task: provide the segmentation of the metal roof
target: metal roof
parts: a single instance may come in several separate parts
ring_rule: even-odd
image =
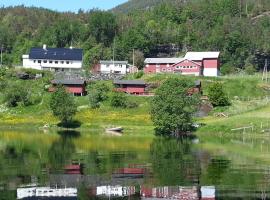
[[[55,79],[51,81],[52,84],[56,84],[69,85],[81,85],[85,84],[85,81],[81,79]]]
[[[185,56],[185,59],[192,60],[202,60],[208,58],[212,59],[213,58],[217,59],[219,57],[220,53],[221,52],[187,52]]]
[[[126,85],[146,85],[145,81],[141,80],[114,80],[114,84],[118,84],[123,85],[121,84]]]
[[[178,63],[184,60],[184,58],[146,58],[144,62],[147,64],[173,64]]]
[[[100,64],[126,64],[127,66],[128,62],[129,61],[114,61],[112,60],[108,61],[102,60],[101,59]]]
[[[47,49],[39,48],[31,48],[29,56],[30,59],[38,59],[57,60],[67,60],[78,61],[82,61],[83,55],[83,51],[82,49],[66,48],[45,48]]]

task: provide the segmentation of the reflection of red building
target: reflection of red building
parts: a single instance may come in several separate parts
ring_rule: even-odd
[[[123,92],[131,94],[141,94],[145,93],[146,83],[142,80],[116,80],[114,81],[115,89],[116,91]]]
[[[55,88],[59,85],[63,85],[69,93],[71,93],[75,95],[79,95],[82,96],[86,94],[86,82],[84,80],[78,79],[62,79],[64,80],[54,79],[56,80],[52,80],[51,82],[53,86],[48,90],[51,92],[55,91]]]
[[[188,187],[172,186],[166,187],[168,186],[162,187],[156,187],[154,188],[141,186],[141,196],[145,199],[153,199],[151,198],[160,199],[182,199],[195,200],[199,200],[199,192],[197,187]]]

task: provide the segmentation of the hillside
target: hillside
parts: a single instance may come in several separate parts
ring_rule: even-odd
[[[162,3],[170,3],[177,4],[188,1],[186,0],[129,0],[129,1],[118,6],[112,9],[113,12],[118,13],[127,13],[134,10],[148,10]]]

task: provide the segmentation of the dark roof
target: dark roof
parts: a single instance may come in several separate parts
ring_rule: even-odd
[[[81,49],[62,48],[45,48],[47,49],[39,48],[31,48],[29,56],[30,59],[39,59],[58,60],[68,60],[81,61],[83,56],[83,50]]]
[[[85,84],[85,81],[80,79],[60,79],[62,80],[58,79],[54,79],[56,80],[52,80],[51,83],[54,84],[70,85],[81,85]]]
[[[114,84],[118,84],[129,85],[146,85],[145,81],[141,80],[114,80]]]

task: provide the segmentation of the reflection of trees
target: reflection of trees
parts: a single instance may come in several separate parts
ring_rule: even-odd
[[[191,147],[191,142],[186,139],[180,140],[164,138],[156,138],[151,145],[150,151],[152,160],[154,177],[163,185],[186,185],[198,181],[200,171],[199,164],[194,155],[192,155],[190,145]]]
[[[48,152],[49,161],[52,166],[54,169],[58,169],[61,167],[71,158],[73,152],[74,154],[75,150],[75,146],[73,142],[73,138],[78,136],[81,135],[77,132],[73,131],[62,131],[58,132],[61,137],[56,141],[52,144]]]

